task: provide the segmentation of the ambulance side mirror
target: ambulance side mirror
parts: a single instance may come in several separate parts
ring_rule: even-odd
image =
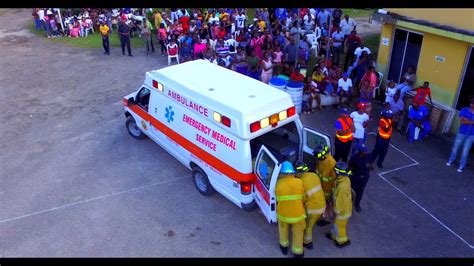
[[[136,103],[135,98],[134,97],[130,97],[128,100],[128,104],[131,105],[135,105]]]

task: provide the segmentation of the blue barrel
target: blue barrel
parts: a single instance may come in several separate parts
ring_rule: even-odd
[[[286,86],[287,82],[283,79],[276,77],[274,77],[270,79],[269,84],[270,86],[274,87],[283,91],[286,91]]]
[[[286,86],[286,92],[289,93],[295,106],[298,113],[302,113],[302,103],[303,95],[304,83],[300,82],[288,82]]]

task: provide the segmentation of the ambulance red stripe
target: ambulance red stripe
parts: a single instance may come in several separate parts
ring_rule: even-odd
[[[163,133],[177,143],[187,150],[195,155],[202,160],[232,179],[239,182],[253,182],[255,177],[254,173],[242,173],[217,158],[190,141],[167,126],[155,118],[145,111],[140,107],[136,105],[129,106],[129,108],[139,116],[146,121],[151,123],[151,125]]]

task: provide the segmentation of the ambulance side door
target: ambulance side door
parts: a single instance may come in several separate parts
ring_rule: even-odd
[[[311,171],[315,170],[316,159],[313,153],[316,146],[320,144],[328,146],[332,155],[332,145],[330,136],[324,133],[318,131],[314,129],[307,127],[303,127],[302,134],[303,134],[302,139],[302,146],[301,148],[303,161],[307,164]]]
[[[139,108],[143,109],[145,112],[149,113],[149,105],[150,101],[151,91],[149,88],[143,86],[139,91],[135,97],[135,101]],[[149,133],[150,126],[150,122],[143,118],[138,118],[141,120],[136,121],[137,126],[146,134],[148,135]]]
[[[281,165],[278,161],[266,147],[262,145],[259,151],[254,168],[255,179],[254,182],[254,195],[255,201],[259,207],[269,223],[276,223],[276,205],[275,188],[279,173],[280,173]]]

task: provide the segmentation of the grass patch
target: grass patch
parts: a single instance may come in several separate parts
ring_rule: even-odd
[[[342,9],[343,13],[343,16],[348,13],[349,17],[354,18],[367,17],[367,18],[372,14],[373,14],[376,9],[360,9],[348,8],[344,8],[346,9]]]
[[[370,49],[372,53],[374,58],[377,58],[378,50],[380,42],[380,33],[372,33],[374,34],[367,35],[364,39],[364,44]]]
[[[60,43],[75,47],[81,48],[96,49],[102,49],[102,39],[99,32],[93,34],[89,34],[88,37],[80,37],[76,38],[64,37],[48,39],[50,41],[54,43]],[[120,41],[116,30],[114,28],[114,33],[109,36],[110,47],[120,47]],[[135,38],[131,38],[131,45],[132,49],[134,48],[145,47],[145,42],[143,38],[133,37]],[[36,30],[34,24],[29,25],[29,30],[34,33],[38,36],[47,39],[46,34],[44,30]]]

